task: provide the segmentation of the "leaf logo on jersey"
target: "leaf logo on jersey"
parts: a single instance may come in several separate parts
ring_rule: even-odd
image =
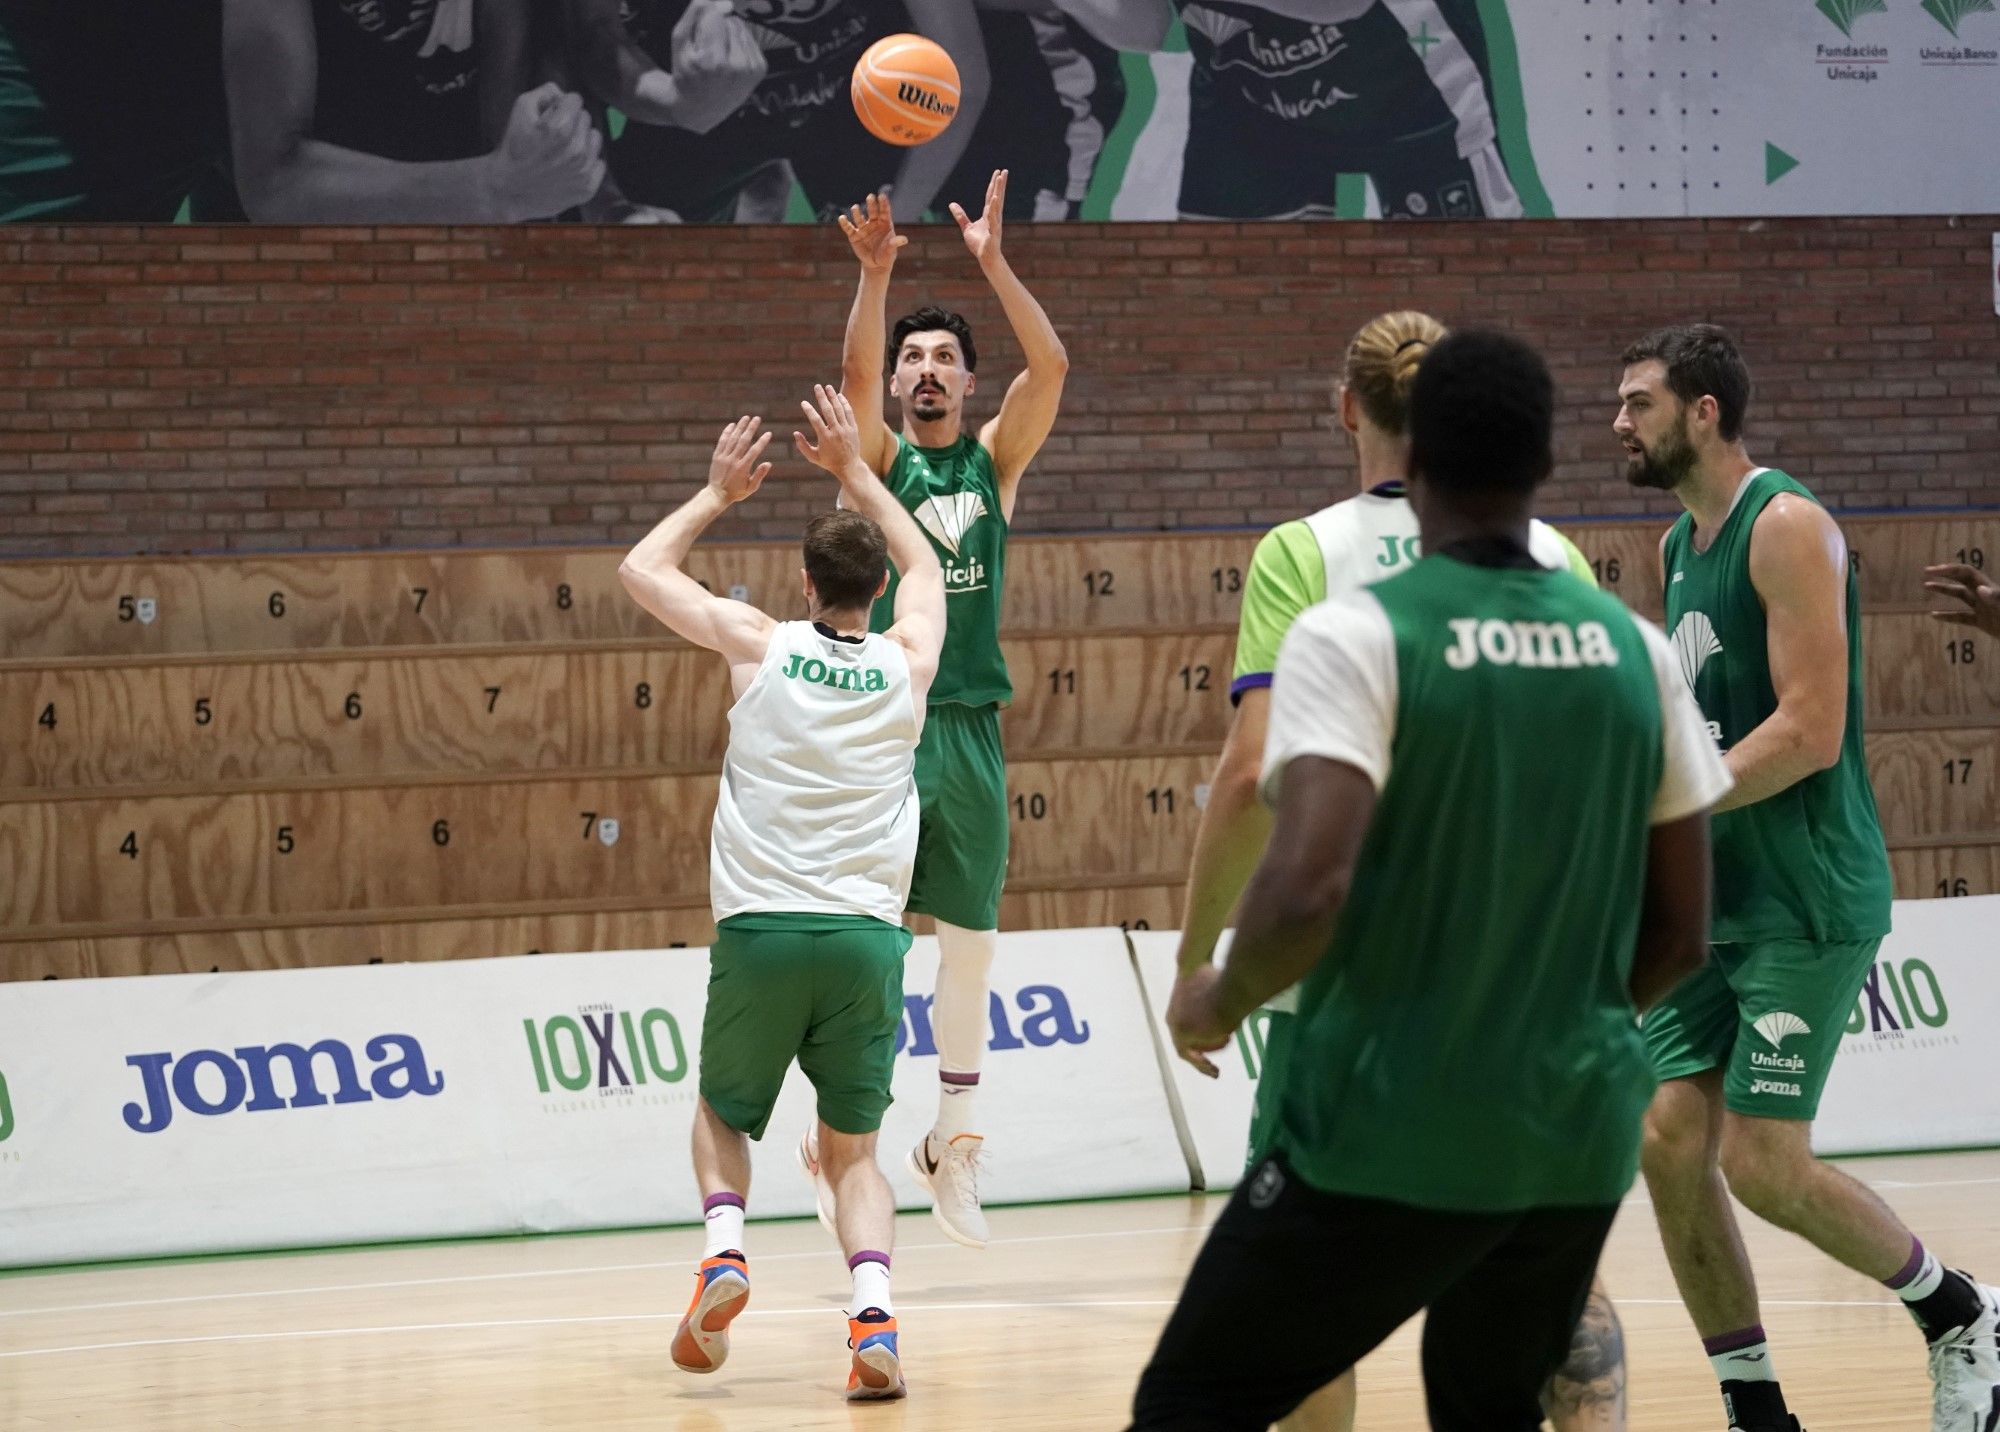
[[[915,514],[919,522],[934,539],[955,557],[959,555],[961,542],[970,526],[987,512],[982,495],[972,492],[959,492],[940,497],[932,495]]]
[[[1852,37],[1852,26],[1860,16],[1871,13],[1887,12],[1886,0],[1817,0],[1816,8],[1837,26],[1843,34]]]
[[[1811,1029],[1802,1018],[1789,1012],[1774,1011],[1760,1017],[1753,1022],[1753,1028],[1774,1048],[1781,1048],[1784,1039],[1795,1034],[1811,1034]]]
[[[1722,653],[1723,648],[1707,615],[1699,611],[1689,611],[1675,627],[1671,640],[1679,661],[1682,674],[1690,692],[1695,692],[1697,678],[1709,660]]]

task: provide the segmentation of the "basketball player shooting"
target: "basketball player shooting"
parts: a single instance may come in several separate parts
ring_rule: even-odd
[[[852,407],[822,386],[803,409],[817,441],[794,435],[801,454],[839,479],[844,507],[809,522],[803,544],[807,620],[780,622],[749,604],[713,596],[682,569],[694,541],[727,508],[753,495],[770,469],[758,418],[743,417],[722,432],[705,486],[635,547],[619,570],[628,593],[672,631],[728,661],[734,704],[711,841],[711,898],[717,926],[702,1034],[693,1157],[708,1232],[693,1299],[670,1347],[674,1364],[691,1373],[715,1372],[729,1355],[729,1326],[750,1298],[743,1222],[750,1182],[749,1139],[760,1138],[794,1058],[816,1090],[820,1168],[838,1201],[837,1236],[853,1277],[848,1399],[877,1401],[905,1395],[889,1276],[895,1200],[875,1158],[878,1132],[888,1105],[909,933],[901,924],[918,842],[914,761],[946,626],[942,571],[916,524],[859,459]],[[870,632],[870,611],[887,588],[890,559],[902,574],[886,631]]]
[[[949,1237],[967,1247],[984,1247],[989,1234],[978,1196],[976,1158],[983,1142],[973,1115],[988,1027],[988,976],[995,948],[1010,829],[998,712],[1013,694],[999,639],[1007,538],[1022,475],[1054,426],[1068,368],[1067,354],[1049,319],[1002,254],[1002,222],[1008,175],[994,172],[978,220],[951,206],[968,250],[985,274],[1023,350],[1027,366],[1009,385],[998,414],[973,433],[965,429],[964,403],[976,390],[976,352],[971,327],[961,315],[928,305],[898,320],[885,344],[886,300],[895,257],[907,239],[897,234],[888,203],[874,195],[839,220],[862,269],[845,336],[842,392],[854,404],[862,459],[923,527],[942,567],[950,618],[915,767],[922,811],[909,909],[935,918],[940,958],[932,1020],[939,1051],[940,1099],[938,1121],[907,1158],[911,1172],[932,1197],[936,1219]],[[901,432],[885,423],[882,363],[887,353],[888,386],[901,408]],[[810,1132],[799,1150],[808,1173],[818,1168]],[[816,1176],[821,1208],[828,1207],[827,1188]]]

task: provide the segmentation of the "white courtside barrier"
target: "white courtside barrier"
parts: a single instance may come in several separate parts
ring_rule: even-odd
[[[701,950],[665,950],[301,970],[0,985],[0,1266],[208,1251],[698,1221],[700,1203],[687,1160],[708,964]],[[979,1114],[993,1134],[985,1188],[992,1203],[1181,1190],[1188,1184],[1122,933],[1114,929],[1003,935],[993,974],[995,1006]],[[900,1162],[936,1109],[936,1055],[927,1013],[937,954],[928,938],[912,948],[884,1160],[904,1207],[919,1201]],[[754,1163],[751,1216],[808,1213],[811,1193],[792,1165],[792,1145],[813,1115],[809,1088],[794,1068]]]

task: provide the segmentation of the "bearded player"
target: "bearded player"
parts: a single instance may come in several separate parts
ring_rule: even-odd
[[[962,316],[929,305],[899,319],[885,344],[886,297],[897,252],[903,245],[886,202],[874,195],[839,221],[862,268],[843,349],[843,391],[857,412],[862,458],[924,528],[944,569],[949,622],[915,765],[922,815],[908,910],[934,917],[940,957],[932,1021],[939,1053],[940,1094],[937,1121],[908,1157],[910,1171],[931,1196],[937,1221],[949,1237],[967,1247],[984,1247],[988,1235],[977,1187],[977,1159],[983,1140],[974,1111],[988,1029],[988,975],[993,958],[1010,831],[998,710],[1013,697],[999,636],[1008,531],[1021,477],[1055,423],[1069,364],[1064,348],[1046,314],[1009,265],[1001,247],[1008,172],[993,173],[979,219],[951,205],[968,251],[987,278],[1025,356],[1026,368],[1009,384],[997,415],[976,429],[966,428],[965,402],[976,390],[977,355],[971,327]],[[834,1211],[809,1132],[800,1147],[801,1163],[816,1178],[823,1218]],[[900,405],[900,432],[883,419],[884,353],[889,387]]]

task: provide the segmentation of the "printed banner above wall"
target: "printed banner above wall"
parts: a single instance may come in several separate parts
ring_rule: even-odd
[[[1009,216],[1036,219],[1474,218],[1971,212],[2000,209],[2000,167],[1987,161],[1992,116],[2000,107],[2000,13],[1993,0],[1759,0],[1754,4],[1613,4],[1606,0],[411,0],[126,0],[113,23],[101,5],[0,0],[0,219],[308,223],[810,221],[886,186],[902,221],[979,205],[992,169],[1010,169]],[[875,140],[858,123],[848,93],[853,64],[876,38],[911,29],[938,41],[955,59],[963,82],[957,118],[937,141],[906,151]]]

